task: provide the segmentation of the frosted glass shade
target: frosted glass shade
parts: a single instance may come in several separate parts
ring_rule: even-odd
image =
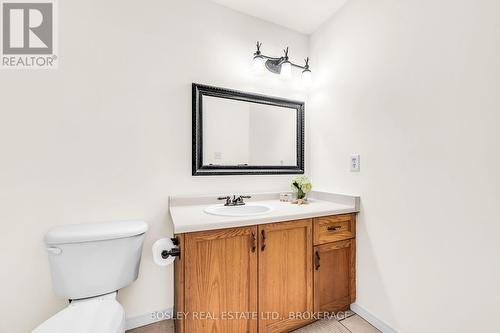
[[[282,79],[288,79],[291,77],[292,73],[292,67],[291,63],[287,61],[288,62],[284,62],[281,66],[281,72],[280,74]]]
[[[312,74],[310,70],[304,70],[302,73],[301,82],[302,80],[302,85],[305,87],[309,87],[312,83]]]
[[[261,56],[256,56],[253,58],[252,65],[252,71],[256,74],[262,74],[264,71],[264,58]]]

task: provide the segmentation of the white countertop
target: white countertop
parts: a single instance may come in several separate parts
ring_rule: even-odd
[[[193,197],[170,197],[170,212],[174,226],[174,233],[177,234],[191,232],[238,227],[293,220],[315,217],[359,212],[359,197],[322,192],[311,192],[308,200],[308,204],[299,205],[279,201],[279,193],[251,194],[252,199],[246,201],[255,204],[262,204],[272,207],[272,211],[267,214],[241,217],[212,215],[205,212],[205,208],[220,203],[217,199],[217,195],[213,196]]]

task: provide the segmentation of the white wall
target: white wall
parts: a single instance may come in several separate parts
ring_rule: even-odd
[[[472,1],[458,0],[352,0],[330,21],[311,37],[311,53],[315,79],[308,110],[311,173],[315,184],[323,190],[361,194],[362,210],[358,223],[357,260],[358,304],[402,333],[463,332],[498,332],[500,261],[499,223],[500,181],[499,135],[500,113],[500,2],[485,0]],[[348,172],[350,153],[361,153],[361,170],[360,174]]]
[[[59,1],[60,36],[59,69],[52,71],[0,71],[0,219],[3,229],[0,235],[1,286],[0,332],[25,333],[67,304],[52,294],[48,263],[42,240],[45,233],[52,225],[133,218],[145,219],[150,227],[146,240],[139,280],[118,295],[130,317],[170,308],[173,302],[172,268],[159,268],[153,264],[150,249],[153,240],[173,234],[167,203],[168,195],[288,189],[289,176],[249,177],[191,177],[191,83],[196,82],[299,99],[304,97],[296,82],[284,83],[276,78],[254,78],[250,72],[250,62],[256,40],[262,40],[265,53],[278,54],[286,44],[290,46],[292,58],[302,59],[307,55],[308,37],[232,11],[206,1],[164,1],[156,0],[145,2],[112,0]]]

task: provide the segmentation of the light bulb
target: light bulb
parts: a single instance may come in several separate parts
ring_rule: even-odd
[[[301,82],[304,87],[310,87],[312,83],[312,74],[310,70],[309,69],[305,69],[302,73]]]
[[[252,62],[252,71],[256,74],[262,74],[264,70],[264,59],[262,56],[258,55],[255,55]]]
[[[281,68],[281,73],[280,71],[281,78],[285,79],[289,79],[291,77],[292,73],[292,67],[290,62],[289,61],[285,61],[287,62],[282,63]]]

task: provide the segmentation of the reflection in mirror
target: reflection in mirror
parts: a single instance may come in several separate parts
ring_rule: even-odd
[[[203,165],[223,165],[230,166],[234,165],[245,166],[249,165],[270,166],[297,166],[297,113],[295,109],[278,106],[206,96],[203,100]]]

